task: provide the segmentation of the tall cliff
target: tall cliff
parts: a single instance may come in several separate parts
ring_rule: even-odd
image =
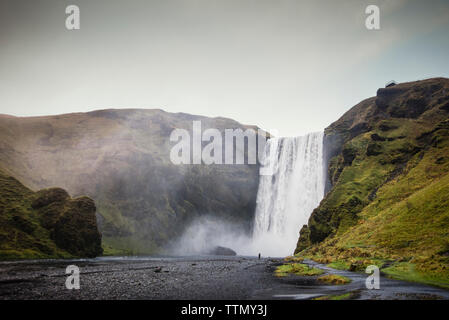
[[[323,262],[360,270],[368,264],[378,264],[385,272],[402,278],[449,286],[449,103],[449,79],[436,78],[421,81],[399,84],[391,87],[379,89],[376,96],[363,101],[355,106],[325,130],[326,159],[328,163],[328,192],[318,208],[314,210],[306,226],[301,229],[296,252]]]
[[[210,118],[180,113],[168,113],[161,110],[126,109],[122,110],[104,110],[55,116],[21,118],[8,116],[0,116],[0,167],[32,188],[37,189],[57,186],[66,189],[73,195],[87,195],[93,198],[97,206],[97,215],[106,253],[149,253],[157,252],[182,233],[186,225],[201,216],[209,215],[245,226],[249,231],[254,214],[258,180],[258,165],[173,165],[170,160],[170,150],[176,144],[169,141],[170,135],[174,129],[185,129],[192,132],[192,121],[201,121],[203,131],[208,128],[216,128],[222,132],[226,129],[247,129],[248,127],[230,119],[220,118]]]

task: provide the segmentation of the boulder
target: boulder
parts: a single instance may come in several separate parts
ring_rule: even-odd
[[[211,255],[231,256],[235,256],[237,255],[235,251],[229,248],[220,246],[216,246],[207,253]]]

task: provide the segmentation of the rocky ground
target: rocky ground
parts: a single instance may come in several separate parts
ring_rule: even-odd
[[[309,299],[329,295],[340,295],[351,291],[353,299],[449,299],[449,291],[410,283],[381,278],[381,290],[366,290],[365,285],[366,275],[344,271],[333,270],[321,265],[317,266],[335,274],[345,275],[353,280],[350,284],[341,286],[320,285],[312,278],[293,276],[278,278],[273,276],[274,268],[282,262],[277,259],[261,259],[245,257],[198,257],[176,258],[128,258],[112,257],[82,260],[61,260],[4,262],[0,262],[0,299]],[[67,265],[76,264],[80,269],[80,290],[68,290],[65,286],[67,276],[65,272]]]

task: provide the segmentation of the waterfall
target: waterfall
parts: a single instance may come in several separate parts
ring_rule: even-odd
[[[318,133],[312,133],[305,136],[292,138],[272,138],[268,140],[265,148],[264,161],[265,166],[271,165],[273,175],[261,175],[257,197],[257,204],[254,225],[252,250],[266,256],[285,256],[293,253],[296,245],[301,227],[306,224],[314,208],[318,206],[324,195],[325,183],[323,152],[323,132]]]

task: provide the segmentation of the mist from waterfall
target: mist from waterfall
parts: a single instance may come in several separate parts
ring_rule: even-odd
[[[258,251],[264,256],[285,256],[293,253],[296,245],[301,227],[308,222],[311,213],[318,206],[324,195],[325,185],[325,179],[323,153],[323,132],[309,134],[305,136],[290,138],[272,138],[267,141],[264,157],[273,168],[273,175],[266,175],[260,177],[251,250],[256,255]]]
[[[256,209],[252,234],[249,234],[237,224],[215,218],[208,214],[195,220],[188,226],[183,234],[167,251],[177,255],[200,255],[206,253],[216,246],[228,247],[234,250],[240,255],[257,256],[259,252],[263,256],[280,257],[290,255],[294,252],[299,236],[299,232],[303,225],[307,224],[312,211],[318,206],[324,195],[325,185],[325,175],[323,155],[323,132],[292,138],[271,138],[266,142],[260,170],[265,174],[272,173],[272,175],[260,175],[257,197]]]

